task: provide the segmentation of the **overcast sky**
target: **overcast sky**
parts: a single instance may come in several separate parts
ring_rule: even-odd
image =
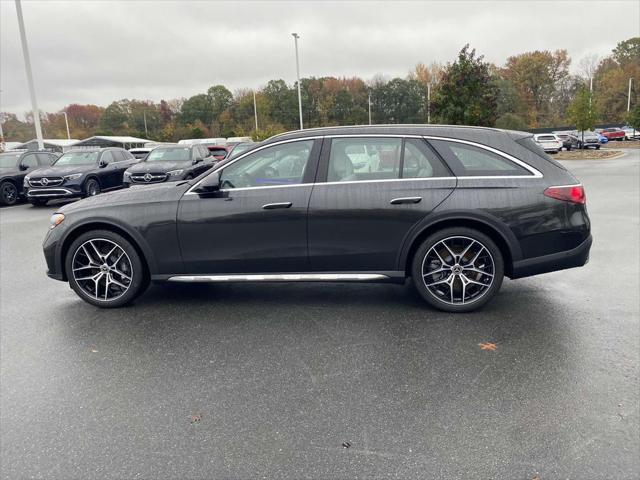
[[[639,0],[605,1],[415,1],[355,2],[301,1],[297,2],[131,1],[22,1],[39,105],[44,111],[56,111],[70,103],[92,103],[104,106],[116,99],[131,98],[155,100],[187,97],[205,91],[211,84],[225,84],[229,89],[259,87],[271,79],[282,78],[291,83],[295,80],[294,44],[290,32],[299,32],[301,76],[358,76],[368,79],[378,74],[386,76],[405,76],[417,62],[450,62],[467,41],[489,60],[501,65],[509,55],[539,49],[568,49],[575,70],[580,59],[587,54],[607,55],[618,41],[640,35],[640,4]],[[23,114],[30,106],[14,0],[0,0],[0,110]]]

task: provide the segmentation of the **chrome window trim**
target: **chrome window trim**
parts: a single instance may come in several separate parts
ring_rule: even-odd
[[[427,136],[423,136],[421,137],[427,140],[439,140],[465,144],[486,150],[502,157],[524,168],[532,173],[532,176],[524,175],[498,176],[463,176],[457,177],[458,179],[471,178],[477,179],[480,178],[543,178],[543,174],[538,170],[524,162],[511,155],[489,146],[475,142],[466,140],[450,138],[451,137]]]
[[[273,146],[295,142],[331,138],[355,138],[362,137],[395,138],[413,138],[429,140],[429,139],[447,141],[471,145],[488,151],[498,155],[528,170],[532,175],[461,176],[413,178],[401,178],[336,182],[320,182],[283,185],[274,185],[251,187],[243,187],[231,189],[221,189],[222,192],[240,191],[262,189],[285,188],[330,185],[341,185],[371,183],[442,180],[484,180],[507,179],[537,179],[545,177],[540,171],[511,155],[489,146],[476,142],[448,137],[438,136],[391,134],[355,134],[342,134],[302,137],[267,144],[242,154],[228,163],[218,168],[212,168],[206,176],[187,190],[186,195],[199,195],[192,191],[206,178],[212,173],[223,169],[248,155]]]

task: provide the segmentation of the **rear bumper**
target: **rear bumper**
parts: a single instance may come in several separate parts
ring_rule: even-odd
[[[590,235],[585,241],[573,249],[566,251],[551,254],[514,262],[511,278],[516,279],[549,272],[584,266],[588,261],[590,248],[592,244],[592,236]]]

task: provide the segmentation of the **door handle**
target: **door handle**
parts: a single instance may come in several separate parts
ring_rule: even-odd
[[[390,204],[394,205],[401,204],[414,204],[419,203],[422,199],[422,197],[405,197],[401,198],[397,198],[390,200]]]
[[[283,202],[281,203],[276,203],[266,204],[262,206],[262,209],[268,210],[273,209],[280,209],[289,208],[292,206],[292,202]]]

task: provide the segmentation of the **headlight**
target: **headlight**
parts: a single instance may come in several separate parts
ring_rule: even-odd
[[[170,176],[177,176],[182,174],[184,170],[182,169],[178,170],[175,170],[167,172],[167,175]]]
[[[124,177],[128,178],[131,177],[131,173],[127,171],[124,172]]]
[[[65,218],[65,215],[61,213],[54,213],[50,218],[51,229],[52,229],[61,223],[62,223]]]
[[[62,177],[65,179],[63,180],[74,180],[79,178],[83,175],[80,173],[76,173],[78,174],[73,174]]]
[[[29,187],[29,177],[27,176],[25,176],[23,182],[23,187]]]

